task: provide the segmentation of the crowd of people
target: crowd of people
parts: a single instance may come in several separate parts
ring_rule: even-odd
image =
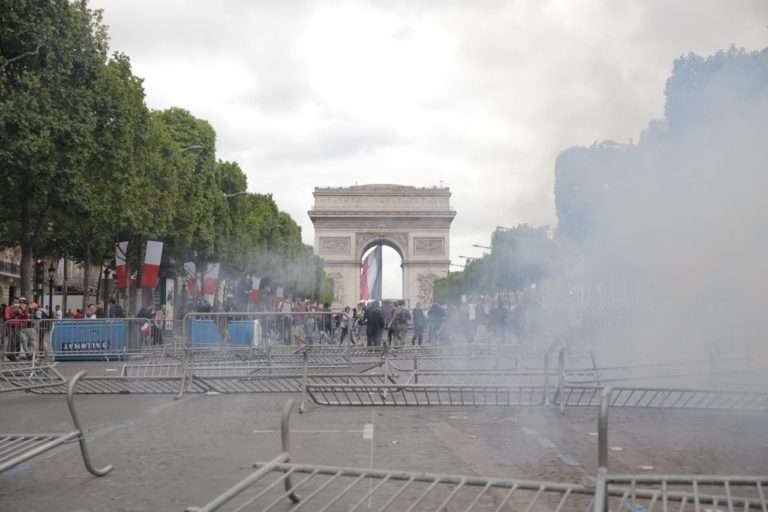
[[[522,342],[524,332],[524,308],[513,298],[472,296],[464,297],[460,303],[448,305],[434,303],[425,308],[420,302],[410,309],[404,301],[369,301],[346,307],[341,311],[332,309],[331,305],[299,296],[276,297],[260,310],[268,315],[260,317],[260,337],[266,342],[298,345],[336,343],[378,347],[386,345],[390,347],[483,342],[510,343]],[[7,306],[0,304],[0,318],[4,323],[2,331],[7,353],[19,352],[25,344],[38,344],[32,339],[45,337],[45,323],[40,323],[37,329],[32,329],[33,320],[125,318],[126,314],[122,306],[112,299],[106,307],[90,304],[86,308],[64,311],[57,305],[52,315],[46,308],[20,297]],[[135,325],[144,345],[162,345],[164,332],[170,325],[165,306],[149,304],[138,311],[135,317],[146,320]],[[239,319],[238,307],[224,300],[215,308],[203,297],[191,299],[185,310],[204,314],[216,311],[233,314],[221,317],[211,316],[220,324]],[[228,326],[220,330],[224,339],[228,339]],[[184,310],[176,312],[183,317]]]
[[[47,307],[41,306],[22,297],[17,297],[8,305],[0,303],[0,342],[8,359],[14,360],[21,354],[28,356],[37,351],[45,351],[45,339],[51,328],[50,323],[43,320],[93,320],[111,318],[125,318],[126,314],[122,306],[114,299],[105,307],[90,304],[85,308],[68,309],[64,313],[60,305],[56,305],[52,314]],[[163,343],[163,332],[165,328],[166,314],[164,306],[149,305],[139,310],[137,317],[147,320],[138,327],[147,344],[159,345]]]
[[[410,309],[404,301],[368,301],[345,307],[340,311],[332,309],[331,305],[299,296],[287,296],[261,302],[259,309],[262,334],[258,337],[284,344],[344,343],[372,346],[392,346],[486,342],[513,343],[521,339],[520,319],[523,309],[512,299],[500,296],[491,297],[477,296],[465,297],[460,304],[450,305],[434,303],[425,308],[420,302]],[[191,309],[198,313],[212,313],[214,309],[203,297],[192,302]],[[234,315],[222,321],[239,319],[238,307],[224,300],[220,311]]]
[[[504,343],[513,342],[520,334],[515,324],[516,320],[515,309],[499,298],[494,301],[482,298],[476,302],[467,300],[460,305],[445,305],[434,303],[425,309],[419,302],[411,311],[407,308],[404,301],[372,301],[351,310],[347,307],[342,315],[349,318],[342,320],[342,341],[347,333],[346,325],[350,325],[349,331],[353,343],[364,333],[368,346],[381,346],[383,342],[391,346],[431,344],[444,344],[464,342],[473,343],[479,339]]]
[[[41,320],[51,318],[47,308],[41,307],[35,302],[29,303],[24,296],[13,300],[10,305],[0,304],[0,318],[2,318],[2,341],[9,360],[15,360],[18,354],[23,353],[29,356],[36,350],[35,346],[43,344],[44,340],[37,329],[32,328],[33,320]]]

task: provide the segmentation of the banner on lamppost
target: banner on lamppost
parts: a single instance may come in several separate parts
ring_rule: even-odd
[[[382,246],[378,245],[363,260],[360,278],[360,296],[362,300],[382,300]]]
[[[140,286],[142,288],[157,288],[159,272],[162,256],[163,242],[157,241],[147,241],[146,246],[144,262]]]
[[[209,263],[206,270],[204,280],[203,286],[205,295],[211,295],[215,294],[218,285],[218,281],[220,265],[219,263]]]
[[[198,276],[196,270],[196,264],[193,262],[185,262],[184,267],[188,296],[191,297],[197,297],[200,289]]]
[[[116,277],[117,282],[116,285],[118,289],[126,289],[127,271],[127,266],[126,262],[127,258],[127,253],[128,241],[120,241],[115,244]]]

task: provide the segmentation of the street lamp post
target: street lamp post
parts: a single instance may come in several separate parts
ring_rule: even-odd
[[[195,144],[179,149],[180,153],[190,152],[202,152],[205,148],[203,145],[199,144]]]
[[[105,266],[104,271],[104,275],[102,283],[103,289],[103,299],[105,312],[109,308],[108,301],[111,294],[111,291],[109,287],[109,280],[111,276],[111,269],[107,266]]]
[[[50,318],[54,318],[53,307],[53,294],[55,275],[56,269],[52,261],[48,269],[49,277],[49,286],[48,309],[48,313]]]
[[[229,198],[247,194],[250,192],[246,191],[238,191],[240,192],[230,193],[224,193],[225,198]]]

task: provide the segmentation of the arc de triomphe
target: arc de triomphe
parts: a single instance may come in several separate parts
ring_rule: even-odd
[[[355,305],[359,300],[359,285],[362,255],[379,242],[394,248],[402,257],[403,295],[411,308],[418,302],[428,306],[432,301],[433,284],[436,279],[447,275],[449,268],[450,224],[457,213],[450,208],[450,188],[423,188],[395,185],[364,185],[339,188],[314,188],[314,208],[308,212],[315,231],[315,253],[323,258],[326,274],[334,280],[334,306]]]

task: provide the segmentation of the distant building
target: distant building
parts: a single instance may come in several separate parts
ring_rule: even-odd
[[[18,296],[18,292],[20,281],[20,266],[21,252],[19,248],[11,249],[0,249],[0,303],[9,304],[14,296]]]

